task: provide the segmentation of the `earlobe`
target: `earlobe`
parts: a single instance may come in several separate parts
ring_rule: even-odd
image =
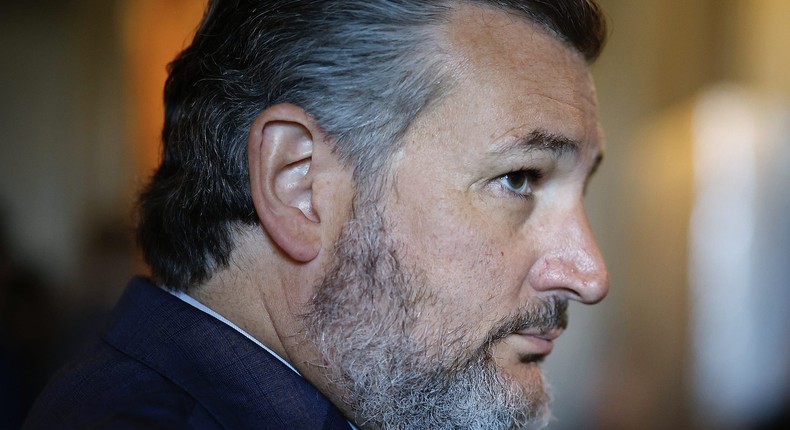
[[[323,139],[323,135],[312,119],[302,109],[290,104],[278,104],[267,109],[258,115],[250,131],[248,142],[248,160],[252,198],[261,224],[281,250],[291,258],[299,262],[308,262],[317,257],[321,247],[320,218],[313,208],[313,151],[316,139]]]

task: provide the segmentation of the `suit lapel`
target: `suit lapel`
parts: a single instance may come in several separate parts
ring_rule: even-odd
[[[149,366],[187,391],[226,428],[319,429],[350,429],[345,418],[318,390],[267,352],[232,328],[153,285],[145,279],[136,278],[131,283],[115,310],[113,320],[105,340],[123,352]]]

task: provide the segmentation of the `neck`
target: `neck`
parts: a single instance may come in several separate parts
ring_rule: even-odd
[[[236,235],[235,240],[235,247],[228,267],[218,272],[210,279],[189,292],[192,297],[230,321],[245,331],[288,361],[292,362],[283,345],[269,309],[275,304],[271,300],[274,290],[279,286],[273,284],[278,281],[273,275],[264,280],[261,273],[274,273],[270,264],[273,260],[266,251],[265,240],[260,232],[250,228]]]

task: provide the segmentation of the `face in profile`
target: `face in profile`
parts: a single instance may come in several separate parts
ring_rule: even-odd
[[[593,84],[583,57],[529,22],[493,10],[468,7],[459,9],[441,34],[454,86],[438,104],[418,118],[403,139],[403,147],[394,158],[390,191],[376,200],[356,199],[353,218],[347,223],[337,243],[332,267],[318,289],[310,312],[305,316],[308,338],[316,346],[328,384],[358,424],[375,428],[540,428],[547,422],[549,397],[539,366],[566,325],[568,300],[595,303],[605,296],[608,286],[607,272],[590,230],[582,204],[584,188],[602,153]]]

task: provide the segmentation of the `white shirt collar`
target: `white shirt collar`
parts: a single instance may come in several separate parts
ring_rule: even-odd
[[[221,315],[195,299],[183,291],[164,288],[167,292],[198,309],[210,315],[229,326],[249,339],[258,345],[276,358],[297,374],[301,376],[301,374],[287,361],[261,342],[239,327]]]
[[[226,324],[258,345],[276,358],[298,375],[302,376],[291,364],[268,347],[229,320],[182,291],[168,288],[162,288],[166,291],[183,301]],[[352,430],[358,430],[351,421],[347,421]]]

